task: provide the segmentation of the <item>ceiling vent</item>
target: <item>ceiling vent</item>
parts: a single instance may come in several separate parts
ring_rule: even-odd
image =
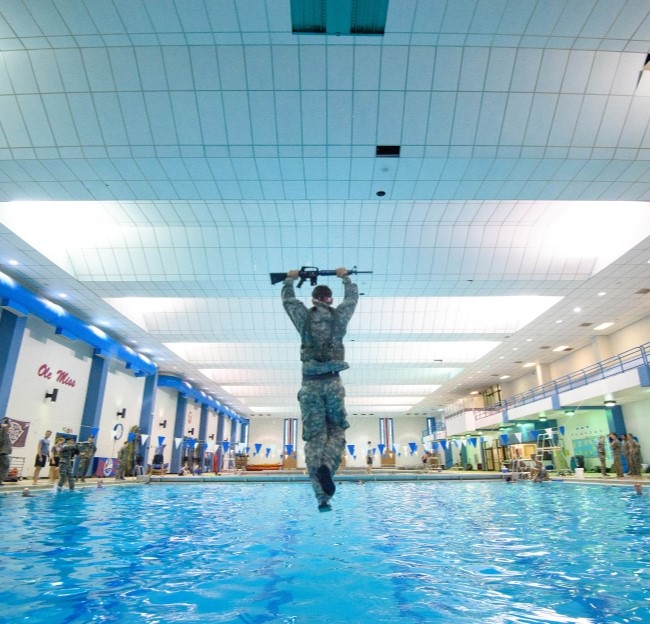
[[[578,326],[583,327],[588,327],[594,324],[592,323],[584,322],[586,323],[582,323]]]
[[[345,35],[384,35],[389,0],[291,0],[291,10],[292,32],[296,34],[322,34],[338,36]]]
[[[378,145],[376,148],[376,157],[393,158],[399,158],[400,154],[401,147],[397,145]]]
[[[648,288],[644,288],[639,290],[635,293],[634,294],[644,295],[650,293],[650,289]]]

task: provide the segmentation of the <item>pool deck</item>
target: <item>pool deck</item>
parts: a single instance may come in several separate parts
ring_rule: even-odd
[[[229,483],[266,483],[309,482],[308,476],[301,470],[278,470],[274,471],[244,471],[224,472],[217,475],[184,476],[172,475],[148,475],[119,480],[112,478],[103,479],[104,487],[150,484],[204,483],[208,484]],[[402,482],[425,481],[480,481],[503,480],[509,473],[481,471],[445,470],[441,472],[434,471],[377,469],[368,474],[363,470],[345,469],[335,475],[334,482]],[[574,475],[560,476],[551,475],[550,481],[569,483],[577,485],[599,485],[632,487],[637,481],[650,486],[650,474],[645,474],[641,477],[627,476],[620,478],[587,473],[584,478],[578,478]],[[23,479],[17,482],[5,482],[0,488],[0,494],[19,494],[26,488],[33,492],[52,490],[55,486],[44,479],[37,485],[31,484],[31,479]],[[76,489],[96,488],[98,479],[91,477],[84,482],[76,482]]]

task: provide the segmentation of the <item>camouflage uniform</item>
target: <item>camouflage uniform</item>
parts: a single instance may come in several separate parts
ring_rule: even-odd
[[[0,424],[0,486],[6,479],[8,475],[11,463],[12,445],[9,433],[9,424],[5,421]]]
[[[127,443],[125,443],[118,452],[118,467],[116,473],[115,480],[124,480],[125,478],[128,449]]]
[[[600,465],[600,469],[602,476],[606,476],[607,474],[606,458],[605,437],[601,436],[597,443],[597,453]]]
[[[345,449],[345,431],[349,426],[344,402],[345,391],[338,373],[350,367],[344,360],[343,338],[358,301],[358,288],[346,275],[343,279],[345,294],[341,304],[335,308],[319,300],[310,310],[296,298],[292,278],[286,279],[282,290],[283,307],[301,336],[301,354],[303,381],[298,396],[301,409],[306,465],[319,506],[325,509],[333,492],[333,486],[329,494],[323,490],[322,470],[326,468],[332,476],[338,468]]]
[[[621,454],[625,459],[627,467],[627,471],[631,476],[632,472],[632,466],[630,454],[630,448],[628,444],[627,434],[623,434],[621,441]]]
[[[622,467],[621,458],[621,445],[615,433],[610,436],[610,445],[614,461],[614,466],[616,473],[619,478],[624,476]]]
[[[73,442],[71,443],[66,442],[60,449],[59,454],[59,474],[58,489],[61,490],[67,479],[70,490],[74,490],[75,485],[74,478],[74,462],[75,456],[79,454],[81,446]]]
[[[94,442],[94,437],[89,435],[89,439],[85,442],[83,447],[81,450],[79,463],[76,474],[79,479],[83,482],[85,482],[85,478],[88,472],[89,466],[97,450],[97,446]]]
[[[630,470],[630,474],[634,476],[641,476],[640,447],[638,441],[634,439],[633,434],[628,434],[627,446],[628,450],[628,462]]]

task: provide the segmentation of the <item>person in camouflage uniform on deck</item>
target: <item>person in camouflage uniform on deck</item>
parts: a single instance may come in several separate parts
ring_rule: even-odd
[[[73,436],[68,436],[65,441],[59,452],[59,480],[57,486],[58,491],[62,491],[63,485],[67,482],[71,491],[75,489],[74,466],[75,456],[79,454],[81,450],[85,448],[87,442],[76,443]]]
[[[298,395],[301,410],[307,470],[321,511],[330,510],[329,501],[335,491],[333,476],[338,468],[345,449],[345,431],[349,426],[344,402],[345,391],[338,372],[350,367],[344,360],[343,338],[358,301],[358,288],[349,278],[347,268],[338,268],[335,273],[344,282],[344,299],[337,307],[333,307],[332,292],[327,286],[321,285],[315,287],[312,293],[312,308],[308,309],[295,295],[293,281],[299,277],[299,270],[288,271],[281,293],[283,306],[301,337],[302,385]]]
[[[77,470],[77,474],[76,478],[83,482],[84,482],[91,462],[97,450],[97,447],[95,443],[94,435],[89,435],[84,447],[81,449],[79,463]]]
[[[597,454],[599,462],[601,474],[603,477],[607,477],[606,455],[605,436],[601,435],[598,440],[597,445]]]

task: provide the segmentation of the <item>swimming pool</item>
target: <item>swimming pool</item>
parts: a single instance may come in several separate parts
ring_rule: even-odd
[[[636,496],[631,488],[495,482],[351,483],[339,484],[333,512],[318,513],[310,488],[303,484],[159,485],[79,490],[73,493],[37,492],[34,498],[0,496],[4,541],[0,589],[0,622],[61,623],[275,623],[443,623],[448,624],[650,622],[650,495]]]

